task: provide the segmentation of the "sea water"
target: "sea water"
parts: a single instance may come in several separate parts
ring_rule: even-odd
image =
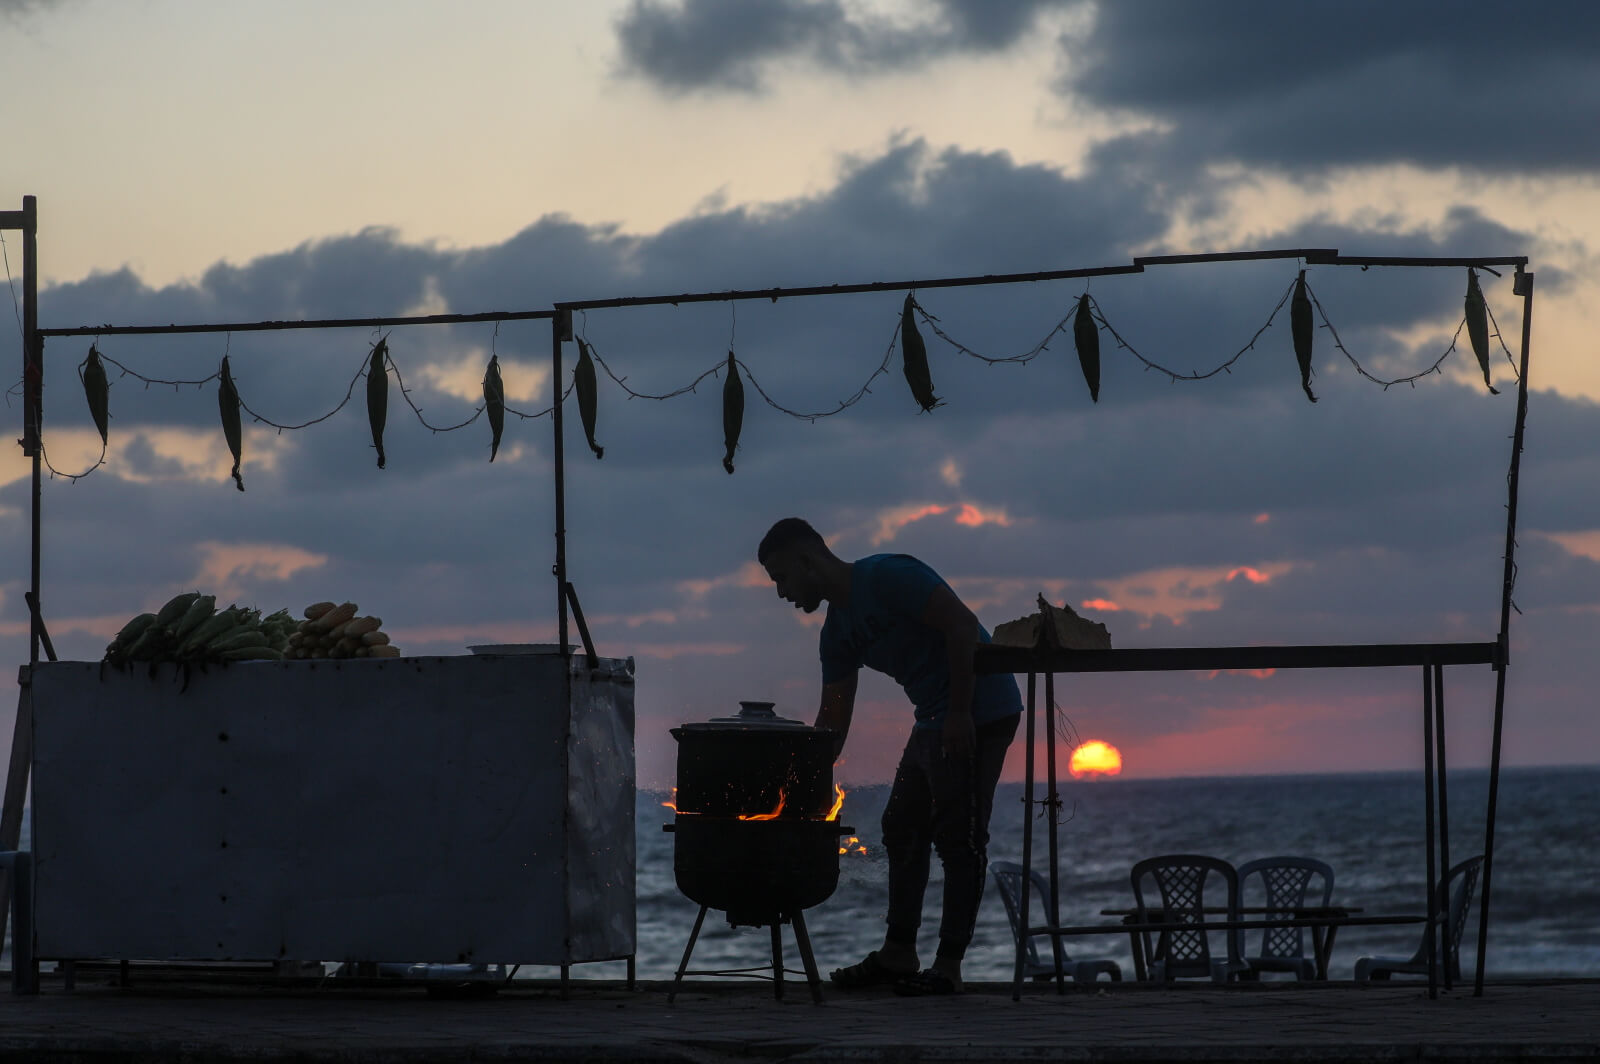
[[[1169,853],[1209,853],[1237,865],[1256,857],[1290,854],[1318,858],[1334,868],[1333,902],[1377,914],[1426,913],[1425,791],[1420,772],[1154,780],[1099,779],[1059,783],[1058,864],[1061,926],[1117,922],[1100,910],[1132,906],[1130,868],[1140,858]],[[1600,810],[1600,767],[1503,769],[1498,790],[1486,976],[1490,978],[1600,977],[1600,855],[1594,842]],[[821,971],[854,962],[882,942],[887,868],[878,828],[887,785],[849,790],[840,820],[855,828],[865,848],[840,857],[840,883],[833,897],[803,914]],[[638,976],[645,979],[670,978],[679,963],[698,908],[676,889],[672,871],[672,836],[660,830],[673,814],[659,804],[665,796],[641,792],[637,808]],[[732,927],[715,911],[709,913],[690,962],[691,970],[770,966],[770,930]],[[1447,781],[1450,862],[1483,852],[1488,771],[1451,770]],[[1015,946],[1002,901],[990,880],[963,973],[971,980],[1010,980]],[[1421,924],[1340,928],[1330,963],[1330,977],[1349,980],[1359,956],[1411,956],[1420,942]],[[1022,784],[1001,784],[996,798],[988,857],[1021,862],[1024,810]],[[1065,947],[1074,958],[1110,957],[1132,978],[1134,968],[1126,934],[1068,937]],[[936,949],[942,881],[935,858],[919,945],[925,964]],[[1032,865],[1042,873],[1048,869],[1048,825],[1034,805]],[[1475,963],[1482,881],[1461,949],[1464,972]],[[572,975],[616,975],[615,965],[575,965]],[[791,931],[783,929],[785,965],[800,967]],[[1029,923],[1042,923],[1035,899]]]

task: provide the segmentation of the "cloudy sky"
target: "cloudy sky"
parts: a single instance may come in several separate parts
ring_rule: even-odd
[[[1513,765],[1600,761],[1594,642],[1600,595],[1600,361],[1594,357],[1600,212],[1600,9],[1589,3],[1176,2],[1172,0],[633,0],[584,3],[0,0],[8,95],[0,210],[39,196],[42,324],[209,322],[539,309],[561,300],[1119,265],[1137,255],[1322,246],[1352,255],[1527,256],[1538,280],[1504,751]],[[589,312],[574,323],[603,360],[595,461],[567,408],[569,570],[602,653],[637,659],[640,782],[671,782],[671,724],[725,714],[749,698],[809,720],[817,700],[816,623],[788,610],[754,564],[755,542],[776,517],[806,515],[845,556],[904,550],[936,566],[990,627],[1030,612],[1040,592],[1106,624],[1119,647],[1493,640],[1498,624],[1515,373],[1497,339],[1491,396],[1461,336],[1465,269],[1307,268],[1319,308],[1313,406],[1301,391],[1283,301],[1301,261],[1155,267],[1139,275],[919,293],[938,408],[921,414],[900,374],[897,293]],[[552,640],[555,614],[551,419],[512,417],[492,466],[485,423],[434,433],[472,417],[490,351],[501,359],[511,406],[535,415],[553,400],[547,323],[394,329],[388,345],[420,418],[391,398],[386,469],[377,470],[360,399],[304,430],[247,429],[243,495],[232,488],[213,389],[140,382],[207,379],[226,351],[245,404],[281,425],[313,421],[338,407],[378,334],[356,330],[100,339],[114,367],[108,462],[86,478],[50,477],[43,488],[45,619],[63,658],[95,659],[122,622],[188,588],[268,609],[346,598],[377,615],[407,653],[460,654],[471,643]],[[1076,733],[1120,746],[1130,777],[1408,768],[1421,762],[1415,673],[1409,670],[1067,678],[1059,690]],[[15,663],[27,658],[28,466],[14,447],[0,465],[1,645]],[[54,469],[81,473],[100,453],[76,377],[89,338],[48,343],[44,440]],[[868,677],[841,779],[886,779],[910,714],[896,687]],[[1486,764],[1495,678],[1486,666],[1448,674],[1452,765]],[[751,396],[733,477],[723,472],[719,376],[664,402],[723,361],[732,344]],[[1091,404],[1063,320],[1087,290],[1108,325],[1100,402]],[[1523,322],[1509,273],[1479,277],[1507,348],[1516,353]],[[11,232],[5,256],[20,299],[21,241]],[[5,330],[0,358],[21,364],[17,330]],[[11,398],[6,439],[20,436],[20,403]]]

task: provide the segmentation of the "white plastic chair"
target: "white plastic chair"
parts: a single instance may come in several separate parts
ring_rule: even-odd
[[[1292,856],[1276,856],[1251,860],[1237,867],[1242,905],[1249,904],[1254,896],[1253,887],[1259,882],[1265,919],[1278,917],[1291,918],[1296,910],[1310,906],[1327,907],[1331,904],[1334,873],[1327,863],[1311,858]],[[1245,947],[1246,932],[1240,931],[1238,950],[1250,968],[1243,978],[1252,978],[1265,971],[1293,973],[1300,980],[1316,979],[1316,961],[1307,955],[1305,948],[1306,927],[1297,926],[1262,928],[1259,952],[1249,953]]]
[[[1135,921],[1192,924],[1196,927],[1155,932],[1138,932],[1146,961],[1147,976],[1151,981],[1168,982],[1178,978],[1206,977],[1223,984],[1249,968],[1238,952],[1238,937],[1232,930],[1218,932],[1225,946],[1225,957],[1212,956],[1206,910],[1206,887],[1219,883],[1224,894],[1222,910],[1230,921],[1239,920],[1239,878],[1233,866],[1223,859],[1205,855],[1175,854],[1142,859],[1132,867],[1131,880],[1136,904]],[[1146,901],[1146,880],[1154,881],[1160,900]]]
[[[1043,981],[1069,974],[1075,983],[1094,983],[1102,972],[1112,981],[1119,982],[1123,979],[1120,967],[1116,961],[1106,958],[1075,960],[1068,955],[1063,944],[1060,950],[1060,968],[1054,961],[1055,949],[1049,962],[1042,960],[1035,936],[1028,936],[1025,945],[1024,974],[1031,979]],[[1022,865],[1012,862],[992,861],[990,868],[1006,910],[1014,936],[1021,936],[1019,916],[1023,874]],[[1048,910],[1048,883],[1039,871],[1031,871],[1032,903],[1030,910]],[[1059,926],[1054,913],[1045,912],[1044,926],[1055,928]]]
[[[1448,985],[1461,979],[1459,949],[1483,859],[1481,854],[1463,860],[1451,869],[1437,886],[1437,904],[1444,925],[1439,936],[1441,953],[1440,968]],[[1359,958],[1355,964],[1354,979],[1359,982],[1388,979],[1393,974],[1427,975],[1430,936],[1426,931],[1416,951],[1410,958],[1377,956]]]

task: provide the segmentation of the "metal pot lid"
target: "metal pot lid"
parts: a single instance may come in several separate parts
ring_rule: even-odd
[[[688,723],[680,726],[682,730],[696,731],[751,730],[813,731],[812,727],[802,722],[777,716],[774,710],[775,703],[760,701],[740,701],[741,711],[736,715],[712,719],[708,721]]]

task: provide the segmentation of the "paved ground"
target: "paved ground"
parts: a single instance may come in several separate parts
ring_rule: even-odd
[[[1012,1001],[1009,985],[981,984],[960,998],[904,999],[885,990],[847,995],[827,989],[823,1006],[814,1005],[802,984],[789,983],[785,1001],[774,1001],[769,983],[700,980],[686,985],[673,1005],[666,1001],[667,985],[574,980],[564,1001],[556,983],[523,983],[476,1001],[432,998],[421,987],[305,981],[279,984],[142,979],[126,989],[105,976],[81,977],[71,993],[47,975],[41,996],[21,999],[0,992],[0,1061],[338,1062],[533,1061],[656,1061],[701,1064],[732,1060],[940,1062],[985,1061],[1305,1061],[1320,1064],[1349,1061],[1600,1061],[1600,981],[1490,985],[1481,999],[1460,988],[1430,1000],[1417,984],[1229,987],[1120,985],[1101,992],[1029,986],[1020,1002]]]

